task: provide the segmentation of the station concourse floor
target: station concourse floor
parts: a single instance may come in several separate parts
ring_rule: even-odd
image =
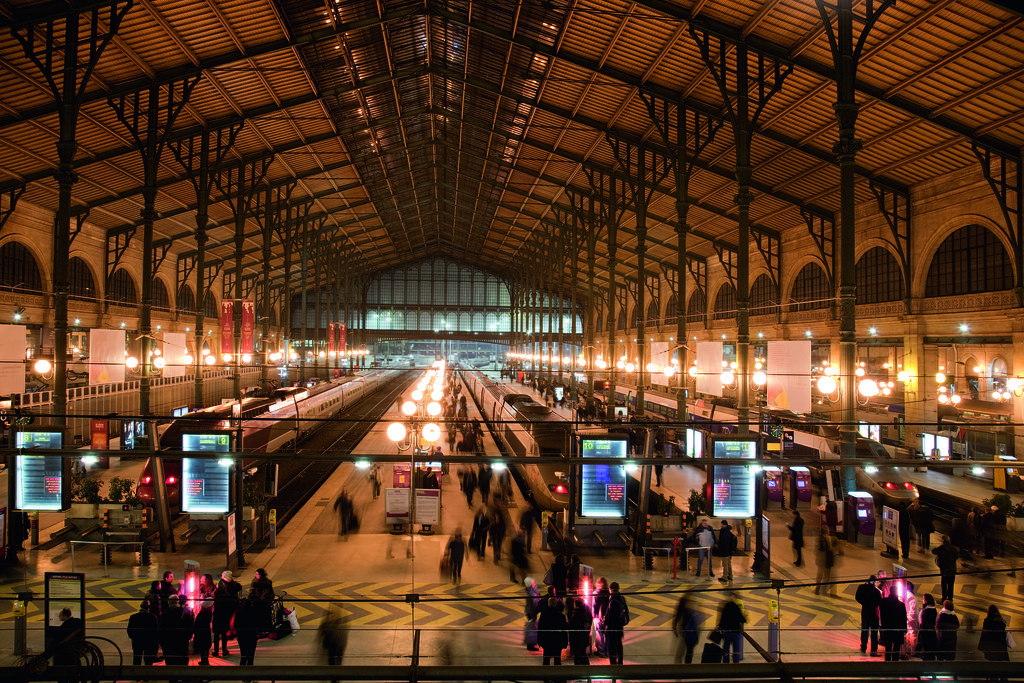
[[[468,552],[461,586],[456,587],[439,574],[440,559],[451,533],[458,527],[468,536],[480,492],[469,507],[454,472],[442,478],[442,521],[433,535],[391,535],[384,521],[384,496],[373,501],[367,473],[348,464],[340,466],[277,538],[276,547],[249,554],[235,576],[247,586],[256,568],[265,568],[288,606],[296,609],[301,629],[280,641],[261,640],[256,655],[256,664],[323,663],[315,629],[328,604],[339,604],[347,616],[350,632],[344,663],[364,665],[408,664],[416,630],[420,630],[420,661],[425,664],[505,664],[540,665],[540,653],[527,651],[522,643],[524,588],[510,581],[507,564],[494,564],[491,547],[483,562]],[[780,601],[781,645],[784,661],[867,660],[859,651],[859,607],[852,598],[858,584],[879,570],[891,572],[894,560],[880,556],[880,540],[871,548],[842,542],[843,553],[833,573],[839,597],[815,596],[818,515],[806,514],[805,563],[794,567],[786,526],[792,512],[771,511],[772,577],[785,579],[780,593],[750,573],[750,553],[733,558],[735,580],[731,586],[679,570],[675,577],[666,557],[656,557],[653,571],[644,569],[642,560],[619,548],[580,552],[583,564],[593,566],[595,575],[619,582],[632,612],[625,639],[625,663],[672,663],[675,644],[670,625],[678,598],[687,590],[707,632],[715,626],[719,605],[735,588],[747,611],[747,633],[764,648],[768,642],[768,600]],[[124,628],[150,583],[170,568],[180,580],[186,559],[200,562],[201,572],[218,576],[225,567],[223,550],[211,551],[179,542],[177,552],[154,552],[150,567],[134,566],[132,553],[115,552],[113,565],[102,567],[97,553],[77,554],[75,569],[87,575],[87,632],[114,640],[124,653],[131,650]],[[958,659],[981,659],[975,630],[989,604],[998,604],[1011,629],[1024,629],[1024,564],[1019,558],[997,558],[980,573],[962,573],[957,580],[957,609],[962,623]],[[71,558],[62,547],[49,551],[26,550],[19,565],[0,572],[0,598],[12,599],[18,591],[31,590],[41,597],[44,571],[71,571]],[[902,562],[916,585],[919,606],[924,592],[938,593],[938,579],[932,558],[914,548],[910,559]],[[687,466],[666,466],[662,490],[684,501],[689,490],[704,481],[703,471]],[[342,487],[351,495],[362,524],[358,533],[340,538],[333,503]],[[396,413],[381,421],[354,452],[368,454],[394,452],[384,430]],[[534,529],[529,573],[539,583],[555,555],[540,548],[540,532]],[[9,609],[0,614],[0,662],[13,665],[13,620]],[[42,599],[29,606],[29,650],[42,650]],[[512,525],[517,524],[524,503],[516,490],[508,509]],[[232,641],[231,657],[210,659],[214,665],[237,665],[237,645]],[[746,644],[745,661],[762,661],[760,655]],[[102,642],[108,661],[117,661],[113,647]],[[488,455],[499,455],[489,436],[484,446]],[[743,527],[734,523],[743,551]],[[420,602],[406,603],[407,594],[418,594]],[[1010,652],[1013,662],[1024,659],[1018,652]],[[385,488],[390,482],[389,466],[385,466]],[[592,657],[594,665],[608,662],[601,657]],[[714,574],[721,576],[717,557]],[[1024,630],[1016,638],[1024,643]]]

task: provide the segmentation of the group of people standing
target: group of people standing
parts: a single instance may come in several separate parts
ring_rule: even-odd
[[[233,637],[237,639],[241,665],[252,665],[259,636],[272,628],[272,607],[275,596],[272,582],[263,569],[257,569],[247,594],[242,596],[243,588],[235,579],[231,571],[222,572],[220,580],[215,583],[213,575],[205,574],[200,577],[197,595],[189,597],[181,583],[175,583],[173,571],[165,572],[162,580],[154,582],[142,602],[139,611],[128,619],[127,632],[132,644],[133,664],[152,664],[162,659],[167,665],[189,665],[189,649],[198,656],[200,665],[209,665],[211,645],[215,656],[227,657],[232,654],[228,649],[228,641]]]

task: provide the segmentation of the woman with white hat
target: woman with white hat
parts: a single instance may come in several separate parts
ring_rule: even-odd
[[[213,656],[226,656],[230,655],[227,646],[232,619],[239,604],[239,597],[241,590],[240,584],[235,580],[231,571],[223,571],[214,594],[214,610],[212,620],[213,642]]]

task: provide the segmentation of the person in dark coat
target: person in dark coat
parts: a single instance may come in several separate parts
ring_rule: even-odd
[[[718,629],[722,634],[724,644],[723,649],[723,661],[728,661],[729,653],[732,649],[732,663],[740,663],[743,658],[743,634],[746,618],[738,593],[733,593],[732,598],[723,603],[720,614]]]
[[[910,556],[910,541],[911,515],[908,506],[906,502],[901,502],[898,511],[898,535],[902,553],[902,557],[907,560]]]
[[[254,599],[260,610],[260,617],[257,621],[257,626],[261,629],[260,633],[267,633],[273,626],[272,606],[275,595],[272,582],[265,569],[260,568],[255,571],[254,577],[250,585],[249,596]]]
[[[514,583],[519,583],[516,570],[520,570],[525,580],[529,565],[526,549],[526,543],[525,532],[520,528],[513,538],[510,545],[510,580]]]
[[[799,567],[803,565],[802,554],[802,549],[804,545],[804,536],[803,532],[804,526],[804,521],[799,511],[794,510],[792,523],[786,526],[790,530],[789,539],[791,541],[795,556],[795,566]]]
[[[709,635],[702,652],[701,663],[726,663],[726,655],[721,645],[723,637],[719,631],[713,630]]]
[[[677,643],[675,653],[675,663],[692,663],[695,649],[699,638],[697,617],[685,593],[678,602],[672,621],[672,629],[677,638]]]
[[[722,520],[720,529],[718,535],[717,548],[717,552],[721,559],[722,567],[721,577],[718,580],[723,583],[731,583],[733,580],[733,574],[732,557],[737,545],[737,539],[731,527],[726,520]]]
[[[196,602],[196,609],[192,640],[192,651],[200,657],[199,665],[209,665],[210,648],[212,643],[212,619],[213,615],[215,587],[212,575],[206,574],[201,577],[199,588],[200,597]]]
[[[910,505],[909,510],[915,533],[918,547],[923,550],[930,550],[931,535],[934,531],[933,514],[930,508],[921,504],[919,500],[916,500]]]
[[[607,580],[603,577],[598,577],[595,583],[593,605],[593,612],[595,623],[595,635],[594,652],[600,656],[607,656],[607,647],[605,635],[604,618],[607,611],[610,597]]]
[[[524,531],[526,543],[526,553],[532,553],[532,538],[534,525],[540,527],[540,517],[535,507],[529,503],[526,503],[520,515],[519,522],[519,528]]]
[[[566,559],[564,555],[558,555],[550,567],[550,573],[551,581],[549,585],[555,589],[555,594],[561,597],[567,595],[568,575],[568,568],[566,564]]]
[[[472,548],[476,550],[479,560],[483,560],[484,558],[488,533],[490,525],[490,520],[486,508],[482,506],[477,510],[474,520],[470,538],[470,544]]]
[[[1006,626],[1006,622],[1002,617],[997,606],[993,604],[989,606],[987,615],[983,622],[978,647],[987,661],[1009,662]],[[1005,676],[999,680],[1006,680]]]
[[[174,579],[174,574],[171,570],[163,573],[163,579],[159,582],[158,590],[161,600],[161,614],[167,609],[169,596],[176,595],[181,597],[182,591],[180,583],[175,586]]]
[[[593,623],[593,618],[589,609],[583,600],[576,598],[571,601],[572,608],[568,621],[568,642],[574,665],[590,665],[588,653],[591,640],[591,631]]]
[[[241,585],[235,580],[231,571],[223,571],[214,594],[214,609],[211,623],[213,638],[213,655],[226,657],[230,655],[228,648],[228,642],[232,619],[240,601]]]
[[[857,590],[855,596],[856,601],[861,605],[861,632],[860,651],[866,654],[869,637],[871,646],[871,655],[876,655],[878,651],[878,639],[879,619],[878,610],[882,595],[876,585],[876,576],[872,575],[866,583],[860,585]]]
[[[148,610],[155,615],[158,619],[162,611],[163,602],[160,589],[161,581],[157,580],[152,582],[150,588],[144,597],[143,601],[148,604]]]
[[[581,561],[577,554],[572,554],[569,558],[567,566],[566,583],[566,594],[571,595],[578,594],[580,585]]]
[[[323,618],[318,628],[318,638],[320,645],[326,655],[328,666],[338,666],[342,664],[348,641],[348,630],[346,617],[337,606],[332,605]],[[337,679],[331,682],[336,683]]]
[[[885,646],[885,661],[899,661],[901,657],[901,648],[904,643],[907,627],[907,612],[905,604],[899,599],[893,587],[891,586],[886,596],[881,599],[879,606],[880,643]]]
[[[185,666],[189,665],[188,656],[188,651],[194,628],[194,619],[192,614],[179,604],[178,595],[170,595],[168,599],[168,609],[160,616],[160,640],[163,651],[166,666]]]
[[[85,624],[81,618],[73,616],[71,610],[65,607],[60,610],[58,617],[61,622],[56,635],[57,650],[54,656],[54,664],[61,666],[73,666],[80,663],[79,657],[76,651],[77,647],[85,637]],[[69,681],[59,680],[58,683],[72,683]]]
[[[931,551],[936,556],[935,560],[941,575],[941,601],[953,600],[955,589],[955,582],[957,571],[957,561],[959,554],[959,550],[951,541],[949,536],[943,535],[941,545]]]
[[[538,619],[538,642],[543,654],[543,666],[553,662],[554,665],[560,665],[562,652],[568,644],[567,627],[567,621],[562,610],[557,608],[557,601],[553,598],[549,598],[547,609],[543,610]]]
[[[954,603],[950,600],[945,600],[936,620],[937,655],[937,659],[944,661],[953,661],[956,657],[958,631],[960,624],[958,616],[954,611]]]
[[[927,593],[923,597],[923,604],[919,618],[919,626],[917,636],[917,653],[923,661],[935,661],[938,648],[937,644],[936,623],[938,614],[933,594]]]
[[[604,626],[609,665],[623,664],[624,652],[623,647],[624,629],[629,621],[629,612],[625,597],[619,593],[619,585],[616,581],[609,584],[610,594],[607,608],[604,615]]]
[[[500,564],[502,547],[507,528],[504,516],[504,512],[502,508],[498,507],[494,511],[490,522],[489,531],[493,548],[493,560],[494,564]]]
[[[477,477],[477,484],[480,490],[483,504],[487,505],[490,498],[490,493],[492,472],[487,464],[481,464],[479,470]]]
[[[477,485],[477,477],[473,467],[467,467],[463,474],[462,483],[462,490],[466,496],[468,506],[472,509],[474,495]]]
[[[156,662],[159,646],[159,622],[157,616],[151,611],[148,601],[143,601],[140,606],[140,611],[130,616],[127,625],[127,633],[132,645],[133,665],[138,666],[142,664],[151,665]]]
[[[251,594],[241,601],[233,617],[233,628],[237,635],[240,657],[240,666],[253,665],[259,635],[262,631],[263,609],[259,601]]]
[[[461,530],[456,530],[446,547],[445,553],[450,567],[451,577],[451,581],[457,585],[461,583],[461,574],[464,561],[465,551],[466,546],[462,536]]]

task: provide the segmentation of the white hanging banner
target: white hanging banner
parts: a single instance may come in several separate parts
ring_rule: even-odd
[[[89,385],[105,384],[119,382],[123,382],[125,378],[125,364],[126,334],[124,330],[90,329],[89,356]]]
[[[696,363],[697,367],[696,390],[701,393],[722,397],[723,391],[721,376],[723,369],[723,342],[717,342],[699,342],[697,346]]]
[[[164,332],[163,337],[163,344],[162,353],[166,364],[162,371],[163,377],[175,377],[184,376],[193,366],[186,363],[184,359],[187,354],[186,337],[185,333],[174,333]]]
[[[659,372],[670,363],[671,359],[669,353],[669,342],[651,342],[650,346],[651,350],[651,362],[657,366]]]
[[[25,392],[25,381],[26,325],[0,325],[0,395],[20,394]]]
[[[796,340],[794,341],[770,341],[767,345],[767,401],[768,405],[801,413],[811,413],[811,340]]]

